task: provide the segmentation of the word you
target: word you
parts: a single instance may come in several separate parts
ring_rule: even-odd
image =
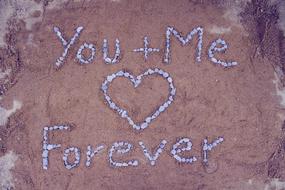
[[[133,147],[133,145],[126,141],[117,141],[112,144],[108,151],[108,161],[111,167],[117,168],[124,167],[135,167],[139,165],[139,160],[134,159],[125,161],[119,161],[114,159],[114,155],[121,155],[129,153]],[[177,163],[192,164],[199,159],[195,156],[183,156],[183,152],[191,151],[192,147],[192,143],[190,139],[186,137],[183,137],[174,144],[172,146],[171,155]],[[49,139],[49,131],[68,130],[70,131],[70,125],[56,125],[49,127],[44,127],[43,132],[42,159],[42,166],[44,170],[48,170],[49,160],[49,151],[56,149],[61,147],[61,144],[50,144]],[[66,169],[72,169],[79,166],[81,159],[81,153],[80,148],[76,147],[67,147],[64,151],[62,159],[63,159],[63,163]],[[157,147],[154,153],[150,152],[149,148],[145,146],[144,142],[140,141],[138,143],[141,148],[144,155],[147,160],[151,166],[155,166],[156,162],[160,155],[163,151],[167,143],[167,141],[163,139]],[[218,145],[224,141],[223,137],[219,137],[209,144],[207,138],[203,140],[202,149],[202,162],[207,165],[209,152]],[[105,149],[105,145],[100,145],[94,148],[90,145],[87,146],[85,166],[90,167],[93,158]],[[74,158],[72,162],[69,158],[73,153],[75,160]]]
[[[107,102],[109,107],[117,112],[122,118],[126,119],[133,129],[138,130],[142,130],[147,128],[151,122],[155,119],[163,112],[167,109],[169,105],[173,102],[176,91],[176,88],[174,87],[173,80],[168,73],[160,69],[156,68],[154,69],[149,69],[145,72],[139,76],[135,77],[128,72],[124,71],[119,71],[110,75],[106,77],[106,79],[103,83],[101,88],[104,94],[105,99]],[[140,124],[135,124],[132,118],[129,116],[127,111],[121,108],[113,102],[111,98],[108,94],[107,92],[110,85],[113,80],[118,77],[124,77],[130,80],[133,84],[135,88],[139,86],[141,83],[143,77],[149,76],[150,75],[157,75],[162,77],[168,82],[169,86],[169,90],[168,99],[164,102],[159,107],[156,111],[154,111],[152,115],[146,117],[144,121]]]
[[[204,33],[202,27],[196,27],[185,36],[184,36],[173,27],[168,26],[166,29],[165,38],[164,57],[163,59],[164,63],[169,64],[171,61],[171,36],[174,36],[180,43],[183,46],[187,45],[193,38],[196,34],[198,37],[198,41],[196,51],[196,61],[201,62],[202,49],[203,43],[203,37]],[[62,33],[59,27],[54,27],[54,31],[57,36],[61,42],[64,50],[60,57],[56,60],[55,64],[57,68],[63,66],[65,60],[70,49],[79,37],[81,33],[84,28],[81,26],[77,27],[73,36],[69,41],[64,38]],[[235,61],[223,61],[216,58],[215,55],[217,53],[225,53],[228,46],[225,40],[219,38],[219,39],[213,41],[210,46],[208,50],[208,56],[209,60],[215,64],[221,65],[224,67],[230,67],[239,64]],[[94,44],[90,43],[84,42],[79,48],[77,52],[76,57],[81,65],[93,63],[92,62],[95,58],[96,52],[96,48]],[[115,64],[119,63],[121,56],[121,48],[119,39],[117,38],[115,41],[115,52],[112,58],[109,54],[108,40],[104,38],[102,47],[103,55],[103,61],[107,64]],[[149,40],[146,35],[143,40],[144,45],[140,48],[133,49],[132,51],[136,53],[143,53],[144,59],[146,62],[151,52],[152,53],[156,53],[160,52],[160,48],[153,48],[149,46]],[[84,49],[91,51],[89,57],[85,57],[82,53]]]

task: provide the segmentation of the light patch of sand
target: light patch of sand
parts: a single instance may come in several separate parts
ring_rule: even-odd
[[[5,36],[7,32],[7,22],[9,18],[13,16],[14,10],[11,2],[9,1],[3,0],[5,1],[0,1],[0,33],[0,47],[4,47],[5,45]]]
[[[278,23],[279,27],[283,32],[284,38],[285,36],[285,1],[282,1],[280,4],[280,6],[278,6],[279,12],[279,18]]]
[[[8,30],[8,20],[12,17],[14,18],[23,20],[26,24],[26,26],[27,30],[31,30],[34,24],[38,22],[42,21],[43,7],[43,3],[36,3],[35,1],[29,0],[0,0],[0,26],[1,24],[0,31],[0,47],[4,47],[6,46],[5,39],[5,35],[7,34]],[[37,15],[35,16],[36,11]]]
[[[232,0],[234,1],[223,0],[221,4],[221,5],[224,9],[224,11],[223,18],[231,23],[231,28],[236,27],[242,30],[242,35],[247,36],[248,34],[245,30],[241,22],[241,18],[240,14],[243,10],[246,5],[246,4],[251,2],[251,0]]]
[[[242,28],[242,25],[240,21],[241,19],[240,14],[245,6],[246,4],[251,2],[251,0],[235,0],[231,1],[225,0],[221,0],[220,5],[225,8],[225,12],[223,16],[226,19],[230,21],[231,21],[232,25],[238,27]],[[285,37],[285,1],[283,0],[268,0],[269,4],[273,5],[277,5],[278,10],[279,14],[279,18],[278,23],[280,30],[282,30]]]
[[[12,174],[10,170],[15,166],[15,162],[17,161],[18,157],[14,152],[11,151],[7,153],[4,156],[0,157],[0,185],[1,189],[5,190],[8,189],[14,188],[13,178]]]
[[[50,10],[53,9],[59,9],[63,7],[61,6],[69,1],[71,0],[52,0],[54,1],[50,1],[47,6],[46,9]]]
[[[11,69],[7,69],[4,71],[0,71],[0,80],[5,78],[5,77],[10,75],[11,71]]]
[[[34,43],[34,34],[33,33],[29,33],[26,43],[27,45],[32,46],[38,47],[39,46]]]
[[[10,109],[6,109],[2,107],[0,107],[0,126],[4,126],[7,122],[9,117],[22,107],[22,102],[18,101],[19,100],[14,100],[13,103],[13,107]]]
[[[279,14],[278,25],[280,30],[283,31],[284,38],[285,36],[285,1],[283,0],[271,0],[269,1],[271,5],[277,5],[278,12]]]
[[[83,3],[83,4],[88,2],[92,2],[92,0],[52,0],[54,1],[49,1],[48,5],[46,7],[47,10],[58,9],[64,8],[64,5],[68,5],[67,6],[70,4],[75,3]]]
[[[248,181],[242,182],[236,182],[231,188],[231,190],[284,190],[285,186],[285,182],[281,181],[278,179],[272,179],[268,182],[261,181],[259,180],[249,179]],[[224,189],[222,190],[226,190],[228,189]]]
[[[214,25],[207,30],[212,34],[221,34],[230,33],[231,31],[231,27],[226,27],[228,28],[219,26],[216,25]]]
[[[264,190],[284,190],[285,188],[285,182],[279,181],[279,179],[272,179],[270,183],[265,186]]]
[[[14,5],[16,17],[17,19],[21,19],[25,21],[26,25],[27,30],[31,30],[33,25],[38,22],[42,21],[43,8],[43,4],[41,3],[37,3],[34,1],[20,0],[16,0],[18,1],[14,1]],[[40,14],[36,16],[38,17],[36,17],[32,15],[36,12],[37,12]]]
[[[225,10],[225,12],[223,16],[224,18],[229,20],[230,22],[231,20],[232,25],[238,27],[243,28],[241,23],[240,20],[241,20],[240,16],[239,16],[242,10],[242,9],[243,8],[238,5],[234,6],[232,6]]]
[[[274,73],[275,77],[275,80],[274,78],[273,82],[275,85],[276,91],[276,95],[280,97],[280,102],[281,106],[285,107],[285,89],[281,89],[279,88],[279,84],[280,82],[278,77],[276,73]]]

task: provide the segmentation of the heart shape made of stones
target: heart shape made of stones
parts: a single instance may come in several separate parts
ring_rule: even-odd
[[[156,68],[154,69],[149,69],[142,74],[141,74],[136,77],[135,77],[128,72],[121,70],[117,72],[107,76],[105,81],[102,84],[101,88],[104,94],[105,99],[107,102],[109,107],[117,112],[122,118],[126,119],[133,129],[138,130],[142,130],[147,128],[152,121],[160,115],[160,113],[164,112],[168,107],[174,100],[174,97],[176,93],[176,88],[174,87],[173,80],[168,73],[160,69]],[[168,99],[160,105],[158,109],[154,111],[151,115],[147,116],[143,122],[139,124],[136,124],[129,115],[127,111],[121,108],[113,102],[107,91],[108,91],[109,86],[114,79],[118,77],[123,77],[129,79],[133,84],[135,88],[139,86],[142,80],[142,78],[151,75],[158,75],[163,77],[168,82],[169,86],[169,90]]]

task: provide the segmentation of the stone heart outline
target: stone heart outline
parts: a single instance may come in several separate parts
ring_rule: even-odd
[[[176,93],[176,88],[174,87],[173,80],[168,73],[160,69],[156,68],[154,69],[149,69],[142,74],[141,74],[136,77],[135,77],[131,74],[128,72],[121,70],[117,72],[107,76],[105,81],[102,83],[101,90],[103,91],[105,99],[107,102],[110,108],[114,110],[123,118],[127,120],[134,130],[142,130],[147,128],[151,122],[155,119],[163,112],[167,109],[170,104],[174,101],[174,97]],[[114,79],[118,77],[123,77],[129,79],[133,84],[135,88],[139,86],[142,81],[142,78],[146,76],[153,75],[156,74],[162,76],[169,84],[169,89],[168,98],[164,103],[160,105],[158,109],[154,111],[151,115],[147,116],[141,124],[136,124],[129,115],[127,111],[121,108],[114,103],[111,98],[107,93],[109,86]]]

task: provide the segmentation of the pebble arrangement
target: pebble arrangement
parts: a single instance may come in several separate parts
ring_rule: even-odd
[[[79,61],[80,64],[88,64],[92,62],[92,61],[95,57],[96,50],[95,45],[91,44],[83,43],[85,44],[81,45],[77,52],[77,55],[76,56]],[[83,57],[82,52],[85,48],[90,49],[91,53],[91,56],[86,60],[84,56]]]
[[[119,154],[123,154],[127,153],[131,150],[132,146],[133,145],[127,142],[121,141],[120,141],[113,143],[113,144],[109,151],[109,162],[111,166],[116,167],[123,167],[134,166],[138,166],[139,163],[138,160],[131,160],[127,162],[118,162],[113,160],[113,156],[114,152],[115,152]]]
[[[95,155],[99,153],[105,148],[104,145],[101,145],[95,148],[95,150],[93,150],[91,145],[88,145],[87,147],[87,151],[86,153],[87,157],[86,164],[85,164],[88,168],[91,164],[91,160]]]
[[[218,40],[213,41],[208,51],[208,56],[211,61],[215,64],[219,64],[225,67],[229,67],[237,65],[238,63],[234,61],[232,62],[227,62],[219,60],[214,57],[214,52],[220,52],[225,53],[225,52],[228,47],[225,41],[221,39],[216,39]],[[217,47],[219,45],[222,47]]]
[[[59,144],[48,144],[48,133],[49,131],[60,130],[67,130],[71,128],[67,125],[58,125],[60,126],[55,125],[57,126],[45,127],[44,126],[43,135],[43,142],[42,163],[43,169],[47,170],[49,159],[48,160],[49,155],[49,151],[53,149],[61,147],[61,145]]]
[[[76,147],[70,147],[64,150],[64,152],[63,159],[65,167],[70,170],[71,169],[78,166],[80,162],[80,149]],[[74,160],[73,164],[70,164],[68,160],[68,157],[73,151],[75,155],[75,162]]]
[[[189,138],[183,138],[181,139],[177,142],[177,143],[173,145],[173,147],[171,151],[171,153],[176,160],[180,163],[190,163],[190,164],[198,160],[197,159],[195,156],[194,156],[187,158],[182,157],[177,154],[184,152],[185,151],[190,151],[192,148],[192,144]],[[179,147],[183,144],[186,144],[186,147],[181,148]]]
[[[139,161],[134,159],[126,161],[119,161],[114,159],[114,156],[119,156],[131,152],[133,146],[131,143],[124,141],[118,141],[113,143],[108,152],[108,161],[111,167],[133,167],[139,165]],[[49,127],[44,127],[43,132],[42,160],[42,166],[44,170],[48,170],[49,160],[49,151],[60,148],[62,144],[49,144],[49,132],[55,131],[59,131],[63,130],[70,131],[70,126],[66,125],[56,125]],[[170,152],[170,155],[179,163],[191,164],[197,160],[196,156],[186,157],[182,157],[182,153],[186,151],[191,151],[192,147],[192,144],[189,138],[183,137],[185,138],[178,138],[176,142],[174,143]],[[64,149],[62,158],[63,162],[65,168],[69,170],[76,168],[80,165],[81,156],[81,152],[79,148],[74,146],[70,146]],[[150,152],[142,141],[139,141],[138,144],[142,149],[143,154],[150,163],[151,166],[155,166],[158,159],[160,155],[166,147],[167,141],[163,139],[157,147],[153,154]],[[207,164],[209,158],[208,157],[209,152],[224,141],[224,137],[219,137],[211,143],[209,144],[206,136],[201,145],[201,149],[202,153],[201,159],[203,164]],[[98,154],[101,153],[106,146],[105,144],[101,144],[94,148],[90,145],[87,146],[86,153],[86,160],[85,164],[86,168],[90,167],[92,159]],[[73,153],[74,155],[73,159],[68,159]]]
[[[63,37],[62,34],[59,29],[58,27],[54,27],[54,32],[55,32],[57,36],[60,40],[61,41],[64,48],[64,50],[62,54],[57,60],[55,64],[58,68],[59,67],[63,65],[64,58],[65,59],[70,48],[75,42],[77,38],[78,38],[80,34],[83,29],[83,28],[84,27],[80,26],[76,28],[76,31],[74,35],[68,43]]]
[[[167,27],[166,34],[166,42],[164,62],[166,63],[170,63],[170,57],[171,52],[170,51],[171,46],[171,42],[170,38],[172,33],[180,42],[184,47],[188,42],[192,40],[194,35],[197,34],[198,34],[197,54],[196,60],[198,61],[196,62],[201,62],[201,58],[203,41],[203,29],[204,28],[200,27],[195,28],[184,37],[178,31],[172,27]]]
[[[122,70],[108,75],[102,84],[101,88],[108,106],[118,114],[121,118],[125,119],[134,130],[141,131],[145,129],[163,112],[173,103],[176,92],[176,88],[174,87],[173,80],[168,73],[158,68],[145,70],[145,72],[137,76],[134,76],[128,72]],[[136,89],[141,83],[143,78],[150,75],[154,75],[162,77],[168,82],[169,88],[168,96],[166,101],[159,105],[157,109],[149,115],[140,123],[135,123],[127,111],[121,108],[116,104],[112,100],[108,93],[108,89],[113,80],[117,78],[122,77],[129,79]],[[172,35],[179,41],[182,46],[189,44],[197,34],[198,41],[196,52],[196,61],[201,62],[202,49],[203,43],[203,28],[199,26],[194,29],[184,36],[173,27],[168,26],[166,29],[165,37],[164,57],[163,61],[168,64],[171,62],[171,37]],[[119,161],[114,159],[114,156],[129,153],[133,147],[133,145],[125,141],[114,142],[108,152],[108,161],[112,167],[133,167],[139,165],[139,161],[134,159],[126,161]],[[49,132],[57,130],[69,130],[71,126],[65,125],[57,125],[50,127],[44,127],[43,133],[42,158],[42,165],[43,169],[47,170],[49,162],[49,151],[60,148],[62,144],[49,144]],[[178,163],[184,163],[191,164],[198,159],[194,156],[183,157],[183,152],[192,150],[192,143],[189,138],[181,138],[173,145],[170,153]],[[80,26],[75,29],[74,36],[67,41],[63,36],[59,28],[54,26],[53,30],[60,41],[64,49],[63,53],[56,61],[55,65],[61,68],[70,49],[79,37],[84,27]],[[215,57],[215,53],[225,53],[228,46],[225,40],[219,38],[212,42],[208,50],[208,56],[211,62],[227,67],[231,67],[239,64],[234,61],[223,61],[219,60]],[[81,153],[79,148],[73,146],[65,148],[62,157],[65,168],[72,169],[80,165]],[[77,52],[76,57],[81,65],[89,64],[95,59],[96,49],[94,44],[84,42],[79,48]],[[115,52],[113,58],[109,54],[108,40],[104,38],[102,48],[104,64],[118,64],[122,56],[121,55],[120,42],[117,38],[115,41]],[[144,155],[153,167],[167,144],[167,140],[162,140],[153,154],[148,150],[143,142],[139,140],[139,144],[143,151]],[[224,141],[224,137],[219,137],[210,144],[206,137],[201,145],[203,163],[207,164],[208,160],[208,155],[211,150]],[[146,35],[143,39],[144,44],[142,48],[133,49],[133,52],[143,53],[146,62],[150,54],[160,52],[160,48],[154,48],[150,47],[149,39]],[[88,144],[86,154],[86,161],[85,166],[90,167],[93,157],[100,153],[106,146],[100,145],[95,148]],[[86,49],[90,52],[90,56],[86,57],[81,53]],[[74,153],[74,161],[71,162],[68,158]]]
[[[143,48],[139,48],[132,50],[135,52],[144,52],[144,57],[145,61],[147,60],[148,56],[149,53],[153,52],[157,52],[161,51],[157,48],[153,48],[149,47],[148,37],[145,36],[144,39],[144,46]]]
[[[145,156],[150,162],[151,165],[154,166],[159,156],[162,152],[167,142],[166,140],[162,140],[157,149],[154,155],[152,157],[151,153],[149,153],[148,149],[147,149],[142,141],[139,142],[139,145],[142,147],[143,151],[143,152]]]
[[[147,128],[151,122],[155,119],[163,112],[167,109],[170,104],[174,101],[174,97],[176,93],[176,88],[174,87],[173,80],[168,73],[160,69],[156,68],[154,69],[149,69],[142,74],[136,77],[125,71],[119,71],[108,76],[107,76],[106,80],[102,83],[102,87],[101,88],[104,94],[105,99],[107,102],[109,107],[117,112],[122,118],[126,119],[133,129],[138,130],[142,130]],[[115,78],[120,77],[124,77],[130,80],[133,84],[135,88],[139,86],[141,82],[143,77],[150,75],[152,75],[155,74],[161,76],[165,79],[166,79],[169,85],[169,92],[168,99],[151,115],[147,117],[146,118],[141,124],[136,124],[129,115],[127,111],[121,108],[113,102],[111,98],[108,94],[108,89],[110,84]]]
[[[120,46],[120,41],[117,39],[116,38],[115,49],[115,54],[113,59],[112,60],[109,56],[108,58],[108,43],[107,39],[104,39],[103,42],[103,58],[105,63],[108,64],[115,64],[119,62],[120,54],[121,53]]]
[[[171,54],[171,36],[173,35],[181,44],[183,46],[187,45],[194,37],[197,33],[198,40],[196,52],[196,61],[201,62],[202,51],[203,41],[203,28],[199,26],[190,31],[185,37],[173,27],[169,26],[166,28],[165,39],[164,56],[163,60],[166,64],[170,64]],[[219,38],[212,42],[208,50],[208,59],[215,64],[219,64],[225,67],[230,67],[239,64],[235,61],[222,61],[216,58],[214,55],[215,52],[220,52],[224,53],[228,47],[225,40]],[[76,40],[80,35],[84,27],[80,26],[76,28],[75,33],[69,42],[65,40],[59,28],[54,26],[53,30],[61,42],[64,48],[62,55],[57,59],[55,65],[58,67],[62,66],[71,46],[75,43]],[[91,44],[84,43],[78,50],[76,56],[81,65],[92,63],[91,62],[95,57],[96,50],[95,45]],[[116,38],[115,49],[115,53],[113,58],[108,56],[108,43],[107,39],[104,39],[102,48],[103,54],[103,59],[106,64],[115,64],[119,62],[121,56],[120,41]],[[149,41],[147,35],[144,38],[144,47],[135,49],[133,49],[133,52],[143,52],[145,61],[147,61],[149,54],[155,52],[160,52],[160,48],[155,48],[149,47]],[[86,48],[91,49],[91,56],[86,60],[82,55],[82,51]]]
[[[218,137],[217,139],[212,142],[213,143],[208,144],[208,140],[206,139],[204,139],[203,144],[203,162],[206,163],[208,162],[208,151],[212,150],[215,147],[219,144],[223,142],[224,140],[224,138],[222,137]]]

